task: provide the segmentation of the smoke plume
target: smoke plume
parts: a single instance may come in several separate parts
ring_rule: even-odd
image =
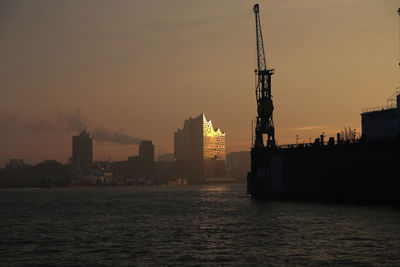
[[[67,134],[78,133],[85,129],[90,121],[85,117],[79,108],[72,113],[67,114],[65,113],[59,113],[51,120],[40,119],[36,120],[24,120],[16,116],[7,115],[0,119],[0,130],[5,131],[21,132],[21,131],[33,134],[48,133],[69,133]],[[95,140],[99,142],[110,142],[123,145],[136,144],[140,143],[141,139],[130,135],[122,130],[111,130],[102,126],[100,127],[94,127],[88,130]]]
[[[58,113],[53,120],[46,120],[42,119],[34,120],[28,120],[22,121],[17,119],[15,124],[22,124],[25,131],[36,134],[37,133],[64,133],[79,132],[84,129],[84,124],[87,120],[82,113],[80,109],[76,109],[74,113],[68,114],[62,113]]]
[[[110,130],[103,127],[99,127],[89,131],[95,140],[99,142],[110,142],[117,143],[122,145],[133,144],[139,144],[141,140],[140,138],[136,138],[131,136],[128,134],[124,133],[121,129],[119,130]]]

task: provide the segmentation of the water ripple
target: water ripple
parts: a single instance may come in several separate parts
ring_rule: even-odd
[[[13,189],[0,191],[0,265],[18,266],[37,265],[77,266],[86,265],[119,266],[178,265],[241,265],[284,266],[400,266],[400,207],[363,206],[281,201],[260,202],[252,200],[245,192],[245,185],[223,185],[217,186],[134,187],[57,189]]]

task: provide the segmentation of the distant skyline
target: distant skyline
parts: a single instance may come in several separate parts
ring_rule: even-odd
[[[257,1],[260,5],[260,13],[268,66],[277,70],[272,79],[272,93],[275,107],[274,119],[278,144],[295,143],[297,134],[300,142],[312,140],[323,132],[329,137],[349,126],[359,132],[362,108],[384,105],[400,84],[399,67],[399,16],[395,13],[400,4],[398,0],[310,0],[298,1],[186,0],[106,1],[2,0],[0,4],[0,83],[0,168],[11,158],[21,158],[32,164],[51,158],[65,163],[72,154],[72,136],[79,132],[78,128],[70,124],[69,118],[79,111],[90,130],[98,129],[104,137],[119,133],[132,141],[138,139],[152,140],[157,154],[173,152],[173,134],[189,116],[195,117],[204,112],[214,125],[226,133],[226,152],[249,150],[251,141],[251,121],[256,115],[254,87],[255,49],[255,28],[252,7]],[[101,142],[94,142],[94,160],[114,159],[119,160],[138,153],[138,146],[134,144],[119,144],[107,138]]]

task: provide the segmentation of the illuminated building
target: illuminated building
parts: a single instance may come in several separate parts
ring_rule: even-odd
[[[77,136],[73,136],[73,152],[72,159],[73,167],[77,170],[86,171],[91,167],[92,163],[93,140],[93,139],[90,135],[86,130],[84,130]]]
[[[212,122],[207,120],[203,113],[197,117],[185,120],[183,128],[177,130],[174,134],[174,153],[176,161],[176,172],[178,176],[184,176],[196,182],[201,182],[208,178],[215,177],[220,177],[224,176],[225,164],[225,133],[222,133],[220,129],[214,129]]]
[[[225,160],[225,133],[222,133],[220,129],[214,129],[211,120],[208,122],[203,112],[201,115],[195,118],[190,118],[185,120],[184,127],[176,131],[174,135],[174,152],[176,160],[185,159],[214,159]]]

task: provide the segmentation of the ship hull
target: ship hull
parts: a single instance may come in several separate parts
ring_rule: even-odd
[[[247,189],[250,194],[257,198],[284,198],[326,200],[377,201],[383,201],[387,202],[400,200],[400,171],[399,164],[400,142],[380,142],[378,143],[362,143],[327,146],[314,145],[309,147],[300,147],[284,149],[253,148],[251,152],[251,170],[248,174]]]

